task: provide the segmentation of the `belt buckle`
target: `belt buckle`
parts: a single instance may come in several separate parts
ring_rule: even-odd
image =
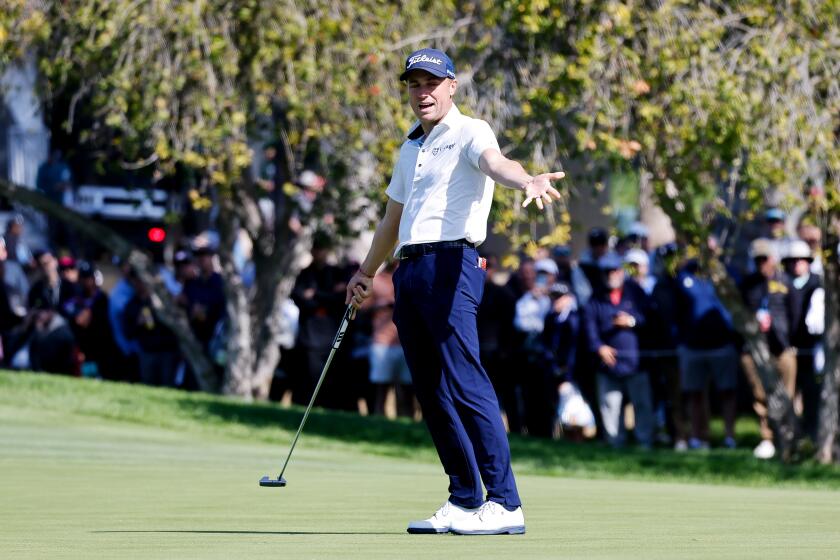
[[[409,249],[412,245],[407,245],[400,249],[399,254],[399,260],[406,260],[408,259],[412,256]]]

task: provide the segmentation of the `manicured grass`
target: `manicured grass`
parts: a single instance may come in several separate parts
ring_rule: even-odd
[[[770,479],[768,487],[635,480],[638,473],[610,479],[616,473],[602,466],[596,478],[538,475],[533,472],[563,472],[563,455],[579,466],[624,461],[620,456],[585,446],[559,446],[552,442],[516,442],[518,481],[525,505],[528,534],[514,537],[411,536],[404,533],[406,520],[430,513],[445,497],[446,480],[422,431],[415,426],[320,412],[313,417],[313,431],[304,436],[286,475],[290,485],[283,489],[261,489],[256,483],[263,474],[275,474],[287,450],[288,428],[296,426],[300,413],[205,396],[44,376],[0,373],[0,557],[5,558],[660,558],[833,558],[840,549],[840,491],[794,486],[836,486],[836,472],[814,470],[824,478],[792,477],[779,489],[771,470],[759,475],[743,470],[722,477],[755,485]],[[636,466],[663,461],[691,474],[682,457],[669,452],[641,455],[629,463]],[[703,477],[721,481],[700,468]]]
[[[46,375],[0,372],[0,404],[170,429],[199,436],[253,443],[270,443],[285,449],[303,414],[299,407],[283,408],[271,403],[248,403],[217,396]],[[615,451],[599,443],[574,443],[533,438],[511,437],[511,446],[517,472],[595,478],[623,478],[751,485],[782,484],[840,489],[840,468],[823,466],[808,460],[795,466],[755,460],[749,452],[757,440],[757,431],[753,419],[742,419],[737,426],[743,448],[733,451],[719,449],[706,453],[677,453],[667,450],[645,452],[629,450]],[[406,421],[395,421],[315,409],[307,423],[301,444],[340,450],[350,449],[376,455],[407,458],[437,464],[437,458],[424,425]]]

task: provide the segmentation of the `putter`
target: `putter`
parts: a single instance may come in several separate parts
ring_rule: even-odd
[[[351,304],[347,307],[338,331],[334,339],[330,353],[327,359],[308,405],[293,440],[289,451],[279,476],[275,479],[267,475],[261,478],[259,482],[260,486],[267,487],[285,487],[287,483],[283,476],[287,467],[299,437],[305,424],[319,391],[326,374],[335,354],[341,343],[349,323],[355,316],[355,310]]]

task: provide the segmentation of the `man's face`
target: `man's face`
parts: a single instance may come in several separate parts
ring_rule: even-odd
[[[607,271],[607,287],[613,290],[622,288],[625,278],[625,274],[623,268],[618,268]]]
[[[79,273],[78,269],[74,268],[66,268],[61,271],[61,275],[63,279],[69,282],[74,283],[78,281],[79,277]]]
[[[780,238],[784,236],[785,230],[785,221],[781,220],[772,219],[767,221],[768,227],[772,238]]]
[[[609,249],[609,245],[605,243],[590,244],[591,254],[596,260],[606,255]]]
[[[773,258],[765,256],[760,256],[755,258],[755,262],[756,268],[763,276],[767,278],[771,278],[775,274],[776,268],[776,262]]]
[[[810,273],[810,261],[806,259],[791,259],[783,261],[788,273],[789,274],[795,277],[801,277]]]
[[[184,281],[195,278],[199,274],[195,265],[192,261],[185,261],[178,264],[176,270],[177,276]]]
[[[544,293],[548,291],[550,287],[554,284],[555,278],[556,277],[552,274],[544,271],[540,271],[536,273],[535,287]]]
[[[812,250],[816,250],[820,248],[821,238],[821,230],[816,226],[809,224],[803,224],[798,231],[800,238],[807,243]]]
[[[214,263],[212,254],[202,254],[197,257],[197,262],[199,267],[203,273],[208,274],[212,273],[214,270]]]
[[[38,262],[39,265],[44,272],[50,274],[54,273],[58,271],[57,261],[54,256],[50,253],[45,253],[39,257]]]
[[[325,265],[327,262],[329,254],[329,249],[321,247],[317,247],[312,249],[312,259],[314,264],[321,266]]]
[[[519,273],[523,289],[529,291],[534,287],[536,279],[536,273],[533,262],[526,261],[521,264],[519,269]]]
[[[96,282],[96,278],[93,276],[88,276],[86,275],[80,279],[80,283],[84,291],[91,294],[95,292],[97,288]]]
[[[648,265],[632,262],[634,263],[628,263],[627,268],[630,274],[634,278],[639,279],[643,279],[647,277],[649,273],[649,269]]]
[[[452,105],[452,99],[457,87],[457,81],[449,78],[441,78],[422,70],[418,70],[410,72],[406,79],[408,87],[410,105],[417,118],[423,123],[435,123],[440,121],[448,112]]]

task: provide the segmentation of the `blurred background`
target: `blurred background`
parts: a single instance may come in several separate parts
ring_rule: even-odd
[[[505,153],[534,173],[564,169],[563,199],[544,214],[521,206],[520,193],[497,188],[488,239],[479,249],[488,260],[487,283],[479,317],[482,354],[510,432],[545,438],[604,439],[611,445],[688,451],[749,446],[758,459],[809,457],[832,463],[837,457],[840,323],[838,257],[838,129],[840,120],[837,6],[835,2],[544,0],[438,2],[340,1],[7,1],[0,18],[0,272],[0,327],[3,367],[235,395],[243,398],[307,404],[344,310],[344,287],[367,250],[399,147],[413,119],[399,76],[406,54],[423,45],[444,49],[456,63],[459,108],[490,123]],[[317,405],[336,409],[421,419],[392,319],[392,261],[379,272],[372,301],[353,325]],[[644,312],[622,337],[598,318],[629,298]],[[736,429],[738,417],[758,420],[746,441]],[[710,417],[721,417],[720,435],[710,436]],[[604,347],[613,348],[617,363],[605,358]]]

